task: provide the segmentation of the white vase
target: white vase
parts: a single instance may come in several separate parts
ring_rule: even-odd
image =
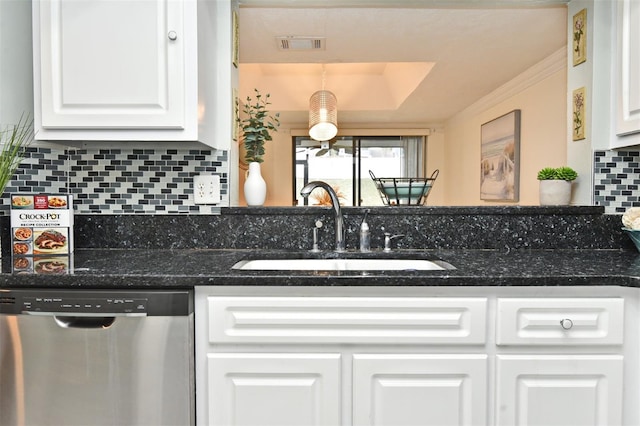
[[[563,180],[540,180],[539,195],[540,205],[570,205],[571,196],[572,182]]]
[[[266,194],[267,188],[266,183],[261,174],[261,167],[259,162],[251,162],[249,165],[249,170],[244,185],[244,194],[246,202],[248,206],[262,206],[266,199]]]

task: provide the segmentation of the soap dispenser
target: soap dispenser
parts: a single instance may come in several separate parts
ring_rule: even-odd
[[[370,231],[369,226],[366,220],[369,210],[366,210],[360,229],[360,252],[370,252]]]

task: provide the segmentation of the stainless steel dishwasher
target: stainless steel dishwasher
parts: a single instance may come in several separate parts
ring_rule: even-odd
[[[194,424],[194,402],[193,293],[189,291],[112,291],[11,289],[0,291],[0,425],[169,425],[174,426]]]

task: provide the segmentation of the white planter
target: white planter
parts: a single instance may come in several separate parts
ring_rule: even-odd
[[[260,163],[256,162],[250,162],[246,180],[244,186],[244,194],[246,202],[248,206],[263,206],[266,199],[267,186],[265,181],[261,175],[261,170]]]
[[[571,196],[572,182],[563,180],[540,180],[539,193],[539,197],[540,205],[569,205],[571,200]]]

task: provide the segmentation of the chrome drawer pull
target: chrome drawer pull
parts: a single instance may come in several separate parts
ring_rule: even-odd
[[[572,328],[573,326],[573,321],[570,319],[564,319],[560,320],[560,322],[561,327],[565,330],[568,330]]]

